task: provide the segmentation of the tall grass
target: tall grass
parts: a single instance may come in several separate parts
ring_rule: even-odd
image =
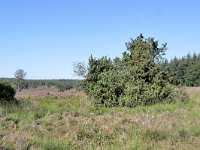
[[[195,95],[191,94],[190,95],[193,99],[186,103],[158,104],[146,107],[144,106],[140,106],[133,109],[131,108],[117,107],[109,108],[93,107],[88,99],[76,97],[72,97],[64,99],[51,99],[53,98],[32,100],[29,99],[20,101],[19,105],[0,106],[0,149],[64,149],[106,149],[110,150],[121,149],[142,149],[199,149],[200,145],[200,102],[198,99],[197,92]]]

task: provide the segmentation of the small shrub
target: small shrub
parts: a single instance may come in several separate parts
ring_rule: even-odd
[[[94,138],[94,137],[96,133],[92,130],[80,129],[82,130],[78,130],[76,134],[76,139],[79,141],[85,140],[86,138],[86,140]]]
[[[156,130],[152,130],[148,129],[150,130],[145,131],[143,136],[148,139],[151,140],[159,141],[160,140],[166,140],[167,138],[167,134],[165,132]]]
[[[37,119],[35,120],[42,118],[46,115],[46,112],[42,111],[38,111],[34,113],[34,119]]]
[[[191,128],[190,133],[191,131],[191,134],[195,137],[200,137],[200,127],[198,126],[199,127],[195,127]]]
[[[65,85],[58,85],[57,87],[60,92],[63,92],[69,90],[73,88],[71,85],[67,84]]]
[[[14,88],[7,82],[0,82],[0,103],[8,104],[16,102],[14,97],[16,92]]]
[[[184,90],[180,88],[177,88],[173,90],[173,91],[166,100],[169,102],[188,102],[190,98],[189,99],[189,95],[185,92],[184,91]]]
[[[189,131],[183,128],[184,129],[182,129],[178,131],[180,139],[181,138],[188,138],[189,136]]]

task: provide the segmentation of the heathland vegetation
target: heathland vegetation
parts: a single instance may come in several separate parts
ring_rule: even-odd
[[[186,90],[190,97],[190,101],[182,103],[160,103],[149,106],[138,106],[134,108],[122,107],[95,107],[87,97],[83,93],[79,93],[79,96],[72,96],[64,99],[60,98],[27,99],[21,100],[18,105],[0,105],[0,148],[9,150],[16,149],[24,150],[29,149],[35,150],[48,149],[64,150],[71,149],[100,149],[115,150],[128,149],[133,150],[156,149],[179,149],[186,150],[191,149],[198,150],[200,146],[200,108],[199,110],[200,102],[200,88],[187,88]]]
[[[74,71],[77,75],[82,76],[83,80],[32,80],[0,79],[9,81],[0,83],[0,149],[30,149],[34,150],[47,149],[65,150],[68,149],[126,149],[184,149],[198,149],[200,146],[200,88],[196,87],[185,87],[185,85],[192,86],[199,86],[199,74],[200,55],[188,55],[180,59],[175,58],[168,62],[164,57],[167,48],[166,44],[161,45],[153,38],[145,38],[141,35],[126,44],[127,50],[119,57],[112,59],[108,57],[96,58],[91,56],[87,67],[82,63],[74,63]],[[49,89],[48,96],[31,98],[31,89],[39,87],[39,90],[45,89]],[[30,89],[30,96],[16,100],[15,91],[22,94],[24,89]],[[50,90],[52,87],[57,90],[57,96],[51,96]],[[67,94],[63,97],[58,93],[64,93]],[[78,90],[69,90],[73,88]]]

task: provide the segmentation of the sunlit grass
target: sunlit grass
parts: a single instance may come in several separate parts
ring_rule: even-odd
[[[115,107],[110,108],[98,107],[94,107],[87,98],[71,97],[64,99],[54,99],[50,98],[46,99],[29,100],[22,100],[19,105],[4,106],[0,106],[0,148],[15,149],[81,149],[105,149],[109,150],[122,149],[137,149],[141,150],[146,149],[198,149],[200,146],[200,102],[198,99],[198,94],[190,95],[192,99],[186,103],[157,104],[149,106],[139,106],[135,108]]]

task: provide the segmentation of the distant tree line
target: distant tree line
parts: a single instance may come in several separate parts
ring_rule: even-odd
[[[18,104],[18,102],[15,98],[15,96],[16,90],[21,91],[19,90],[25,89],[41,87],[45,87],[50,88],[51,86],[58,89],[61,92],[72,89],[78,89],[78,88],[80,84],[80,80],[67,80],[63,79],[57,80],[24,80],[26,73],[20,69],[15,72],[15,77],[17,78],[0,78],[0,105],[14,104]]]
[[[163,63],[166,69],[168,75],[169,74],[172,78],[172,83],[175,85],[193,86],[200,86],[200,54],[197,54],[193,53],[195,54],[187,54],[187,55],[180,58],[174,57],[170,62],[166,61]]]
[[[21,87],[19,88],[21,89],[36,88],[41,87],[45,87],[49,88],[51,87],[55,87],[59,89],[61,91],[72,89],[72,88],[77,89],[80,82],[80,80],[63,79],[53,80],[29,80],[27,79],[22,82],[20,82],[20,85],[19,85],[19,81],[17,79],[11,78],[0,78],[0,81],[7,81],[11,83],[13,87],[16,87],[14,88],[18,89],[18,85]]]

